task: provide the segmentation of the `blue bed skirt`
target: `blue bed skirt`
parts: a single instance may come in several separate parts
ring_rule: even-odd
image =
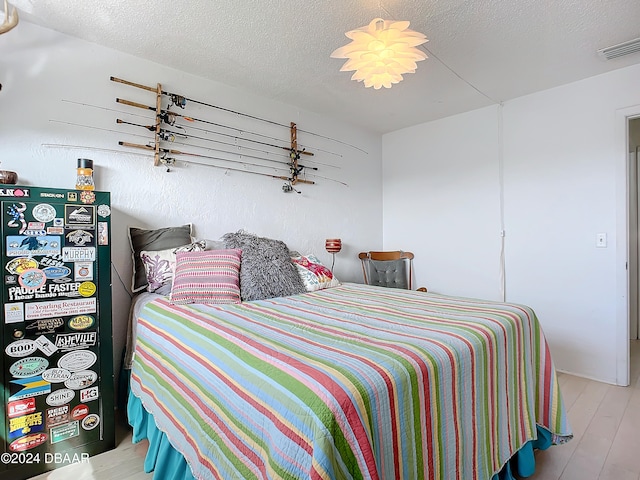
[[[153,415],[147,412],[139,398],[129,392],[127,407],[128,420],[133,429],[132,442],[136,443],[147,438],[149,442],[149,447],[144,464],[145,473],[154,472],[154,477],[165,480],[190,480],[194,478],[188,465],[182,454],[173,448],[165,434],[157,428]],[[552,438],[550,432],[538,425],[538,439],[529,442],[517,452],[499,473],[490,480],[518,480],[515,476],[524,477],[531,476],[535,470],[535,460],[534,453],[535,449],[545,450],[552,445]]]

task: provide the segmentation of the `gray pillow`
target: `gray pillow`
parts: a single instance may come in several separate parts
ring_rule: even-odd
[[[146,229],[134,227],[129,227],[129,237],[132,254],[133,265],[132,290],[134,293],[144,289],[147,285],[147,280],[144,265],[140,256],[140,252],[145,251],[150,251],[164,250],[192,243],[191,230],[191,224],[187,224],[179,227],[168,227],[156,229]]]
[[[242,256],[240,274],[240,283],[241,297],[243,301],[257,300],[298,294],[306,291],[304,284],[295,266],[291,260],[289,249],[283,241],[256,236],[242,231],[234,233],[228,233],[223,236],[226,248],[236,248],[242,250]]]

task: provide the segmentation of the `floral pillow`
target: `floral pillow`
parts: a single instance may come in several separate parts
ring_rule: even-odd
[[[337,286],[341,284],[334,276],[331,270],[323,265],[318,258],[311,254],[309,255],[292,257],[292,261],[297,268],[299,274],[303,281],[307,291],[314,291]]]
[[[206,241],[200,241],[174,248],[157,251],[141,251],[140,256],[146,273],[147,285],[147,291],[152,292],[164,293],[159,290],[164,286],[170,286],[174,276],[176,261],[176,253],[181,252],[185,252],[204,251],[206,247]]]

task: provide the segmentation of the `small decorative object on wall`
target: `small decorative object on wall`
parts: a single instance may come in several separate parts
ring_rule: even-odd
[[[325,244],[325,248],[327,252],[332,254],[332,263],[331,270],[333,271],[334,266],[335,262],[335,254],[341,252],[342,244],[341,239],[335,238],[330,239],[326,239]]]
[[[0,184],[17,184],[18,178],[18,176],[16,172],[5,170],[0,170]]]
[[[344,34],[353,41],[337,49],[331,54],[331,58],[344,58],[348,59],[339,71],[356,71],[350,79],[365,83],[364,87],[373,87],[377,90],[382,87],[391,88],[392,84],[398,83],[403,80],[403,73],[414,73],[417,67],[416,62],[427,59],[427,55],[416,47],[428,41],[424,34],[409,29],[410,21],[388,21],[381,18],[375,18],[367,25],[348,32]]]
[[[297,135],[299,130],[294,122],[287,125],[185,97],[175,93],[164,91],[159,83],[155,88],[110,76],[111,81],[150,91],[156,94],[156,107],[117,98],[117,103],[156,112],[156,122],[152,125],[140,124],[118,118],[116,123],[144,128],[154,133],[154,139],[146,145],[120,141],[121,146],[146,150],[154,154],[154,165],[164,165],[169,170],[176,162],[175,156],[183,156],[217,161],[215,164],[203,161],[185,160],[183,161],[231,171],[237,171],[284,180],[283,192],[300,192],[293,187],[298,184],[315,184],[315,181],[300,177],[308,171],[317,171],[318,167],[299,163],[301,156],[311,157],[315,154],[298,145]],[[281,139],[254,132],[249,132],[219,123],[180,114],[169,109],[174,106],[184,109],[189,101],[213,109],[288,128],[290,137],[288,145],[284,145]],[[219,152],[220,156],[190,152],[161,146],[161,142],[171,142],[195,148]],[[177,140],[197,140],[219,145],[233,146],[234,152],[221,148],[207,147],[200,144],[176,142]],[[222,131],[190,126],[189,123],[203,123],[226,129]],[[284,150],[288,152],[288,161],[278,160],[272,157],[283,156],[282,152],[277,154],[268,149]],[[171,100],[166,109],[162,107],[162,102],[165,96]],[[344,182],[319,176],[313,172],[314,177],[335,181],[346,186]],[[197,130],[214,136],[192,134],[190,130]],[[221,141],[220,136],[234,141]],[[259,160],[259,162],[247,161],[246,158]],[[224,155],[232,155],[236,158],[225,158]],[[251,150],[252,154],[245,154],[244,150]],[[227,166],[217,162],[224,162],[234,166]],[[308,162],[319,163],[308,158]],[[237,134],[227,133],[236,130]],[[172,128],[163,127],[163,123],[167,125]],[[245,137],[247,133],[253,137]],[[261,170],[267,169],[274,173]]]
[[[77,161],[77,169],[76,190],[95,190],[95,185],[93,177],[93,161],[89,159],[79,158]]]

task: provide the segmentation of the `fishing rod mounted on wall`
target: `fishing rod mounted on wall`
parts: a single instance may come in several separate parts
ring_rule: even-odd
[[[156,95],[155,107],[117,98],[116,102],[122,104],[153,111],[155,112],[155,125],[141,125],[117,119],[117,123],[131,125],[145,128],[153,133],[155,139],[148,145],[138,145],[119,141],[120,146],[145,149],[153,152],[155,166],[164,166],[175,165],[175,158],[167,155],[180,155],[218,160],[229,162],[235,162],[251,169],[235,168],[208,164],[208,166],[272,177],[286,182],[282,188],[283,192],[300,192],[293,187],[297,184],[312,184],[316,183],[299,177],[306,169],[317,170],[319,169],[298,163],[302,155],[310,157],[315,155],[304,148],[299,148],[297,136],[299,130],[294,122],[287,125],[185,97],[175,93],[164,91],[159,83],[155,88],[111,76],[109,80],[152,92]],[[181,114],[170,110],[174,105],[184,110],[189,101],[204,106],[289,129],[289,144],[275,143],[222,132],[198,129],[214,135],[234,138],[237,148],[257,149],[236,143],[241,142],[288,151],[288,175],[273,175],[253,169],[257,167],[262,168],[267,166],[259,164],[232,160],[162,147],[161,142],[173,142],[176,137],[187,139],[197,139],[210,142],[225,143],[215,139],[192,135],[185,132],[163,128],[162,123],[185,131],[184,126],[176,125],[176,120],[180,118],[186,121],[204,123],[227,129],[240,130],[226,125]],[[277,141],[277,138],[249,131],[249,134]],[[161,107],[164,96],[169,98],[170,102],[166,108]],[[251,156],[267,162],[274,161],[261,157]],[[322,136],[307,131],[311,135]],[[192,147],[202,148],[199,144]]]

